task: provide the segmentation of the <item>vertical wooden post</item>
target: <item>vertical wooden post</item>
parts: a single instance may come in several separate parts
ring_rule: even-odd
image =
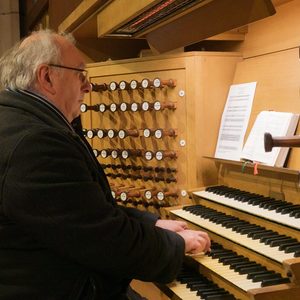
[[[0,44],[0,55],[1,55],[18,41],[20,37],[19,22],[19,7],[18,0],[2,0],[0,7],[0,37],[1,35]]]

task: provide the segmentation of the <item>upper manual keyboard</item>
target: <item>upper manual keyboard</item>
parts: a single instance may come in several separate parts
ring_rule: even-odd
[[[255,215],[268,219],[272,221],[298,229],[300,229],[300,205],[296,205],[292,203],[256,194],[225,186],[213,186],[206,188],[206,190],[194,192],[193,194],[212,201]]]

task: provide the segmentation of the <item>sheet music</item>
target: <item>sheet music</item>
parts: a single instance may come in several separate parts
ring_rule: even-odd
[[[239,161],[240,160],[245,133],[247,128],[252,107],[252,105],[256,87],[256,82],[252,82],[248,83],[231,85],[225,106],[222,117],[215,155],[216,158],[235,160]]]

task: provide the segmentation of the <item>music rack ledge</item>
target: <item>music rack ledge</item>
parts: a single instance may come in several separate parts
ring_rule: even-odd
[[[262,164],[258,164],[258,170],[262,170],[264,171],[280,173],[295,176],[299,177],[298,178],[298,184],[300,187],[300,170],[296,170],[288,168],[279,167],[269,166]],[[242,168],[247,168],[247,169],[251,168],[253,169],[255,165],[254,163],[250,162],[245,163],[245,161],[236,161],[224,159],[217,158],[209,156],[203,156],[203,158],[214,160],[217,164],[227,164],[229,165],[240,166],[242,171]]]

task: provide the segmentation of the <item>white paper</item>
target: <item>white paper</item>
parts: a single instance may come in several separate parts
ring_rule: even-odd
[[[223,113],[219,133],[215,155],[216,158],[235,160],[239,161],[241,156],[245,133],[247,128],[252,107],[252,105],[256,87],[256,82],[252,82],[248,83],[231,85],[229,92]]]

